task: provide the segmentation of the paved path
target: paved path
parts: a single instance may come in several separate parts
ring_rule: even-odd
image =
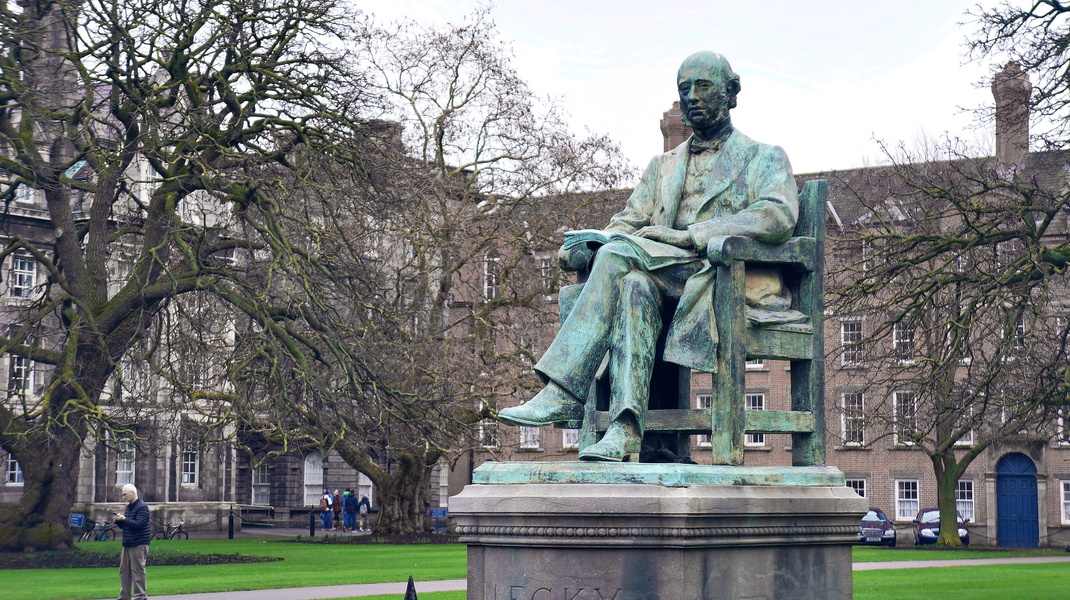
[[[152,595],[153,600],[318,600],[379,595],[397,595],[400,599],[406,591],[407,583],[381,583],[267,590],[191,594],[164,596]],[[1040,557],[1026,557],[914,561],[897,561],[854,563],[853,571],[919,568],[975,566],[1007,564],[1069,563],[1070,556],[1044,556]],[[416,582],[417,594],[444,591],[466,591],[466,580]]]

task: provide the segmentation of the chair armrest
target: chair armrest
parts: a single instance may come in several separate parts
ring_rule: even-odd
[[[780,245],[771,245],[744,236],[713,236],[707,246],[707,258],[712,264],[726,266],[738,261],[762,263],[776,263],[796,265],[805,270],[814,271],[816,241],[811,237],[794,237]]]

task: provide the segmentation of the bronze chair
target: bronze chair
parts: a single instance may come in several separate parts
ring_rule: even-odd
[[[690,369],[657,360],[651,382],[650,402],[645,420],[644,445],[662,450],[679,460],[690,456],[690,435],[710,435],[713,464],[740,465],[743,461],[743,445],[745,433],[792,433],[793,466],[819,466],[825,463],[824,426],[823,272],[824,222],[827,187],[826,180],[807,181],[800,194],[800,213],[793,237],[781,245],[769,245],[741,236],[717,236],[708,243],[707,257],[717,268],[717,284],[714,302],[718,336],[717,357],[718,373],[713,375],[714,397],[711,408],[690,408]],[[747,317],[744,292],[745,263],[779,264],[791,296],[791,309],[799,318],[777,323],[761,323]],[[747,411],[744,404],[746,363],[748,359],[790,360],[791,411]],[[610,424],[608,371],[604,367],[592,387],[579,437],[580,450],[596,442]],[[563,321],[579,286],[562,290],[561,305]],[[658,356],[665,341],[659,341]],[[674,307],[667,307],[669,319]]]

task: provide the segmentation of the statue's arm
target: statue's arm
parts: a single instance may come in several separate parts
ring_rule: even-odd
[[[646,168],[640,181],[629,198],[624,209],[613,216],[605,230],[627,234],[631,234],[650,224],[650,215],[654,211],[655,198],[654,191],[659,169],[656,156]],[[562,247],[558,252],[559,264],[564,271],[578,271],[587,268],[594,255],[595,250],[582,246],[577,246],[567,250]]]
[[[766,243],[775,244],[781,243],[791,236],[798,218],[799,205],[796,185],[786,153],[780,147],[765,146],[752,160],[748,167],[747,182],[753,191],[749,196],[754,199],[742,210],[736,213],[696,223],[688,227],[696,248],[705,248],[712,237],[724,235],[747,236]]]

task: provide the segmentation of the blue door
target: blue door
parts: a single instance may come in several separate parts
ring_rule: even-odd
[[[1039,527],[1036,467],[1032,460],[1020,453],[1012,453],[1003,457],[997,464],[997,537],[999,546],[1024,547],[1037,547],[1039,543]]]

